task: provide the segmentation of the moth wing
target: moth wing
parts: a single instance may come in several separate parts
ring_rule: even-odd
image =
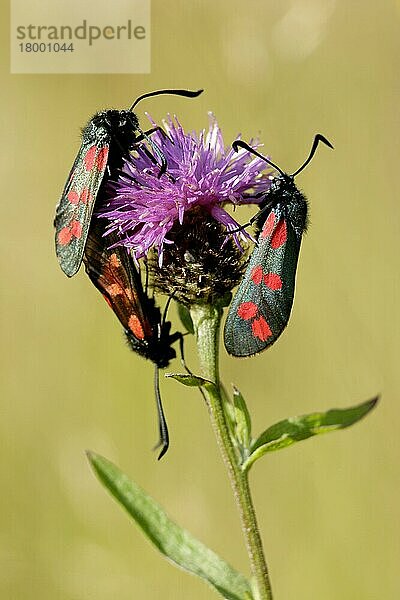
[[[230,306],[224,330],[224,341],[227,352],[233,356],[246,357],[260,352],[275,342],[286,327],[290,316],[294,296],[295,280],[300,244],[295,232],[288,219],[271,211],[258,240],[258,244],[252,254],[243,278]]]
[[[110,235],[105,238],[103,236],[104,229],[99,225],[93,223],[89,231],[84,256],[85,269],[92,282],[102,294],[118,318],[125,330],[130,332],[138,341],[149,340],[153,337],[153,329],[151,323],[145,314],[144,304],[145,298],[139,273],[132,258],[123,247],[107,248],[117,240],[116,236]]]
[[[66,183],[56,210],[54,225],[56,230],[55,240],[56,252],[61,268],[68,277],[75,275],[81,264],[95,202],[107,166],[109,150],[109,143],[103,141],[101,145],[94,143],[82,143]]]

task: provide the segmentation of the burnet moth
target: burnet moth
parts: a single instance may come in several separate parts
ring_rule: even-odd
[[[81,145],[67,180],[59,202],[57,206],[54,224],[56,231],[55,241],[56,245],[56,252],[61,268],[68,277],[75,275],[81,264],[95,202],[102,186],[121,168],[125,157],[140,141],[147,140],[151,147],[154,161],[160,165],[160,176],[166,169],[166,160],[160,149],[150,137],[153,132],[162,129],[156,127],[144,132],[140,127],[138,118],[133,110],[142,99],[157,95],[170,94],[192,98],[198,96],[203,90],[194,91],[175,89],[150,92],[139,96],[128,110],[109,109],[96,113],[83,129]]]
[[[292,174],[287,174],[271,161],[240,140],[233,142],[233,149],[243,148],[263,159],[280,173],[271,180],[271,185],[259,205],[260,210],[244,227],[253,224],[257,234],[257,242],[242,280],[230,306],[224,330],[224,341],[227,352],[233,356],[246,357],[260,352],[273,344],[285,329],[290,316],[294,296],[296,271],[302,236],[307,227],[307,202],[305,196],[296,186],[294,179],[310,162],[320,141],[332,148],[332,144],[319,133],[315,137],[308,159]]]
[[[143,287],[140,274],[131,255],[122,247],[108,248],[119,240],[114,233],[104,237],[104,227],[98,220],[94,220],[90,228],[83,259],[85,266],[86,272],[94,285],[101,293],[122,324],[130,348],[143,357],[152,361],[155,366],[155,392],[158,414],[160,440],[156,447],[161,447],[159,459],[165,454],[169,446],[169,434],[159,390],[159,369],[165,368],[177,354],[171,344],[179,340],[181,345],[181,353],[183,362],[183,335],[179,332],[171,333],[171,323],[165,320],[166,309],[162,317],[160,310],[155,304],[154,299],[149,297]]]

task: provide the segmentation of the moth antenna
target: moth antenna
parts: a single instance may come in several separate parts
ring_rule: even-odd
[[[323,143],[332,149],[334,149],[334,146],[321,134],[317,134],[314,139],[309,155],[305,162],[290,176],[293,177],[293,178],[303,170],[309,163],[312,159],[315,153],[319,143],[321,142]]]
[[[154,382],[155,393],[157,409],[158,412],[159,430],[160,439],[154,449],[161,447],[161,450],[157,460],[160,460],[164,456],[167,451],[169,447],[169,436],[168,429],[163,408],[159,387],[159,369],[157,365],[155,365]]]
[[[166,94],[182,96],[191,98],[199,96],[204,90],[202,89],[195,91],[179,89],[165,89],[156,91],[146,93],[138,97],[129,109],[130,112],[135,108],[140,101],[146,98],[154,96]]]
[[[233,150],[234,148],[235,152],[238,152],[238,148],[240,147],[245,149],[256,156],[262,159],[274,168],[284,176],[286,175],[278,166],[269,159],[260,153],[250,146],[245,142],[241,140],[237,140],[232,143]]]

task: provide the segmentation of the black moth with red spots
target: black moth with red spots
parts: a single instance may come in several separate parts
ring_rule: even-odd
[[[56,230],[56,253],[62,269],[69,278],[77,273],[81,264],[95,202],[107,180],[113,177],[116,171],[122,167],[124,159],[137,144],[146,139],[151,147],[154,161],[160,164],[160,175],[166,170],[166,162],[162,152],[149,136],[158,128],[142,131],[137,117],[133,110],[140,100],[151,96],[170,94],[191,97],[197,97],[202,91],[174,90],[160,90],[139,96],[129,110],[117,110],[113,109],[102,111],[94,115],[82,131],[82,142],[58,204],[54,223]]]
[[[333,148],[330,142],[319,133],[315,138],[308,158],[298,170],[291,175],[285,173],[269,160],[240,140],[234,142],[233,146],[236,151],[241,147],[264,159],[279,171],[279,176],[275,177],[259,206],[260,210],[250,222],[257,230],[257,244],[251,256],[243,278],[230,306],[225,326],[224,337],[225,347],[229,354],[239,357],[247,357],[260,352],[273,344],[285,329],[290,316],[294,296],[296,271],[302,236],[307,226],[307,200],[295,185],[294,178],[312,159],[319,142]]]
[[[179,340],[182,345],[182,336],[180,332],[170,333],[171,323],[165,320],[161,315],[160,309],[155,305],[154,299],[149,297],[143,287],[140,274],[132,258],[125,248],[121,247],[109,248],[119,240],[114,233],[103,238],[104,226],[99,219],[93,219],[90,229],[83,258],[86,272],[94,285],[101,293],[118,318],[124,329],[129,345],[133,351],[152,361],[155,366],[155,392],[158,412],[160,440],[158,446],[162,447],[159,458],[165,454],[169,445],[169,439],[168,430],[159,392],[158,369],[167,367],[170,361],[177,355],[172,347],[173,343]]]

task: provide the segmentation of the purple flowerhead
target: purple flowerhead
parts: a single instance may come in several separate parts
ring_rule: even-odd
[[[151,135],[151,139],[164,155],[167,163],[167,171],[160,176],[159,161],[149,145],[142,144],[125,162],[121,173],[117,180],[108,185],[108,199],[100,205],[96,215],[107,220],[106,233],[118,231],[121,245],[125,246],[137,259],[147,256],[163,271],[163,277],[171,271],[171,261],[177,269],[176,261],[180,255],[180,276],[185,286],[192,278],[194,286],[199,278],[210,278],[209,284],[215,275],[209,272],[224,265],[231,270],[236,265],[237,276],[233,274],[221,289],[199,293],[202,298],[231,289],[239,281],[243,266],[243,253],[240,242],[250,237],[245,230],[240,230],[240,224],[225,210],[224,206],[257,203],[262,199],[257,194],[265,192],[269,186],[269,180],[265,172],[266,162],[243,150],[236,153],[231,146],[225,147],[220,129],[214,116],[210,113],[210,122],[208,131],[186,133],[177,118],[168,117],[163,123],[164,132],[157,131]],[[167,293],[171,293],[172,284],[169,280],[160,287]],[[209,265],[209,253],[215,254],[215,265]],[[226,260],[230,251],[231,255],[227,265]]]

